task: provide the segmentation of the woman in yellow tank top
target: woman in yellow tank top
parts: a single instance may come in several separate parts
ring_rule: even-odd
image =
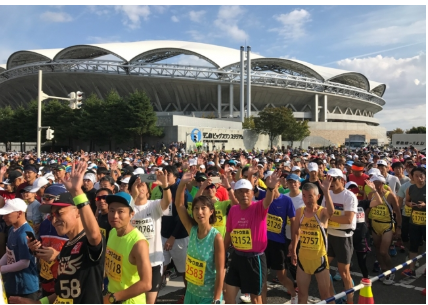
[[[309,285],[313,274],[316,278],[321,298],[325,299],[331,296],[329,288],[330,280],[327,252],[328,243],[325,228],[327,228],[329,218],[333,215],[334,207],[329,191],[333,178],[328,175],[320,185],[325,196],[326,200],[326,209],[320,206],[316,203],[320,196],[317,185],[310,183],[304,184],[302,188],[302,196],[305,206],[296,211],[296,220],[292,228],[292,241],[289,249],[291,257],[292,263],[297,266],[297,284],[299,288],[299,303],[307,304]],[[298,257],[296,254],[299,246],[299,252]]]

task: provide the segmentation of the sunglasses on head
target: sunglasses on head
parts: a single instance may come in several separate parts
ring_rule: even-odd
[[[208,186],[207,185],[206,189],[211,189],[216,187],[214,186],[216,185],[212,184]]]
[[[108,195],[99,195],[101,196],[96,196],[96,201],[98,201],[105,200]]]

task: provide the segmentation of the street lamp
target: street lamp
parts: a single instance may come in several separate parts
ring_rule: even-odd
[[[54,131],[49,128],[51,127],[45,127],[41,126],[41,111],[42,101],[51,98],[51,99],[64,100],[69,101],[69,107],[72,109],[79,109],[82,103],[83,97],[83,92],[78,91],[77,93],[73,92],[68,95],[68,98],[60,97],[50,96],[46,94],[42,91],[42,70],[39,70],[38,87],[38,106],[37,129],[37,158],[41,158],[41,132],[43,128],[48,128],[48,135],[52,140]]]

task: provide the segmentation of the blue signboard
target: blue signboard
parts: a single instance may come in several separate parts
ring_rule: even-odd
[[[196,143],[196,142],[200,142],[202,139],[202,135],[201,131],[195,128],[195,129],[192,130],[190,136],[191,136],[191,140]]]

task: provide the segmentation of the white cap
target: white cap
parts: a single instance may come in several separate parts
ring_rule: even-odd
[[[264,174],[264,179],[265,179],[270,176],[275,172],[271,171],[267,171],[265,175]]]
[[[377,168],[372,168],[368,171],[368,175],[381,175],[381,173],[379,169]]]
[[[19,211],[26,212],[27,208],[27,204],[21,199],[19,198],[16,198],[12,199],[6,200],[4,207],[0,209],[0,215],[7,215],[13,212]]]
[[[96,181],[95,176],[96,175],[92,173],[88,173],[84,175],[83,180],[89,179],[90,180],[94,183],[96,182],[95,179]]]
[[[32,186],[32,188],[30,192],[33,193],[37,192],[40,188],[48,184],[50,182],[44,177],[38,177],[34,182]]]
[[[145,172],[143,168],[136,168],[133,173],[133,175],[144,174]]]
[[[381,175],[373,175],[370,179],[370,181],[374,182],[375,181],[379,181],[385,184],[386,183],[386,179]]]
[[[257,164],[257,167],[264,167],[263,164]]]
[[[206,164],[209,166],[212,166],[216,164],[212,161],[210,161]]]
[[[343,178],[343,174],[341,170],[337,168],[334,168],[330,169],[327,173],[327,175],[329,175],[333,177],[339,177]]]
[[[259,162],[260,160],[258,158],[254,158],[254,161]]]
[[[408,155],[404,155],[403,158],[405,159],[411,157]]]
[[[225,162],[225,159],[220,159],[220,163],[222,166]]]
[[[275,159],[275,163],[279,163],[280,161],[280,159]]]
[[[357,183],[353,181],[350,181],[345,184],[345,189],[347,189],[352,185],[356,186],[357,187],[358,187]]]
[[[335,159],[335,157],[333,153],[332,155],[331,153],[330,158]]]
[[[384,160],[378,160],[377,163],[377,165],[380,165],[387,166],[387,162]]]
[[[308,165],[308,168],[309,172],[314,171],[318,171],[318,164],[314,162],[310,162]]]
[[[293,166],[291,170],[292,172],[300,170],[299,171],[302,169],[298,166]]]
[[[189,166],[196,166],[197,164],[197,160],[195,159],[189,159]]]
[[[126,160],[127,161],[123,161],[123,164],[127,164],[130,165],[130,162]]]
[[[241,189],[245,189],[252,190],[253,188],[253,187],[250,181],[246,179],[239,179],[235,184],[234,189],[236,190]]]
[[[10,184],[11,184],[11,183],[9,179],[7,179],[3,181],[3,184],[7,185]]]
[[[48,180],[50,180],[55,181],[55,177],[54,176],[52,173],[48,173],[43,176],[43,177],[47,179]]]
[[[123,179],[119,182],[123,183],[128,184],[130,179],[130,177],[127,177]]]
[[[92,169],[98,167],[93,163],[92,163],[88,165],[88,169]]]
[[[283,166],[291,167],[291,163],[288,161],[286,162],[284,162]]]
[[[201,168],[205,169],[205,165],[201,164],[203,165],[200,165],[200,169]]]
[[[123,160],[130,161],[130,159],[131,158],[127,157],[125,158],[123,158],[125,159]]]

